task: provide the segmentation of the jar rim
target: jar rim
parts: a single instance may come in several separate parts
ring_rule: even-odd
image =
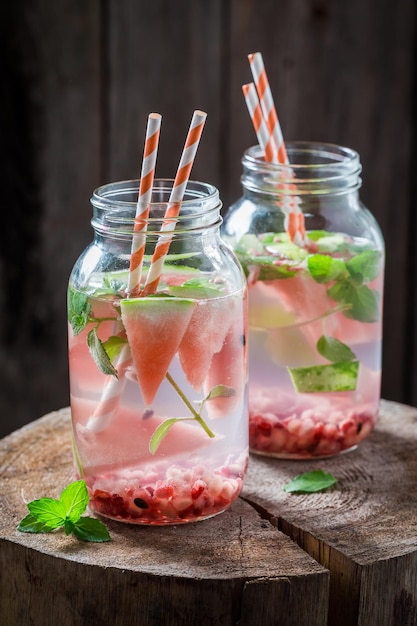
[[[296,154],[311,157],[308,163],[299,163],[290,159],[288,164],[267,162],[264,158],[264,152],[259,145],[255,145],[248,148],[244,153],[243,160],[259,165],[260,163],[274,171],[279,171],[290,168],[293,170],[311,170],[318,171],[331,168],[337,170],[350,165],[360,172],[361,168],[359,153],[355,150],[345,146],[327,142],[303,141],[288,141],[286,145],[287,154],[290,156]],[[317,157],[317,160],[312,159],[313,155]]]
[[[140,179],[128,179],[104,184],[96,188],[93,192],[90,201],[94,207],[102,209],[115,209],[119,208],[124,210],[136,208],[140,183]],[[213,185],[204,182],[189,180],[184,191],[184,195],[181,204],[181,208],[192,207],[196,207],[204,204],[204,210],[209,210],[218,206],[220,202],[218,189]],[[169,192],[173,189],[174,179],[168,178],[155,178],[153,184],[153,189],[152,193],[158,192],[168,194],[166,199],[157,201],[151,200],[149,206],[153,208],[164,207],[170,204],[169,199]],[[129,195],[134,195],[135,199],[128,200],[122,198]]]
[[[152,201],[148,203],[143,203],[138,212],[139,179],[131,179],[109,183],[95,189],[90,200],[94,210],[93,217],[91,221],[94,229],[99,232],[130,236],[134,233],[139,215],[141,224],[148,233],[162,229],[173,231],[177,234],[181,232],[198,232],[207,228],[218,226],[222,220],[220,214],[222,205],[218,189],[209,183],[205,183],[198,181],[188,181],[183,192],[183,200],[179,201],[170,200],[174,179],[159,178],[154,180],[152,191]],[[145,213],[146,208],[150,209]]]

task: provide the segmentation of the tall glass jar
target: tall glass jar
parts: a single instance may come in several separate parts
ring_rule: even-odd
[[[133,296],[130,283],[132,243],[140,236],[134,228],[138,181],[117,182],[97,189],[92,195],[94,240],[78,259],[70,276],[68,295],[70,388],[76,475],[86,481],[92,511],[117,520],[142,524],[171,524],[202,520],[225,510],[240,493],[248,459],[248,417],[246,397],[247,372],[246,361],[246,282],[237,258],[219,237],[221,203],[217,189],[205,183],[189,181],[178,217],[164,219],[172,186],[171,180],[156,180],[149,216],[145,223],[146,242],[140,282]],[[157,243],[167,245],[166,255],[157,260],[152,257]],[[153,271],[152,289],[144,288],[151,266]]]
[[[223,236],[238,255],[247,277],[249,305],[249,377],[250,449],[256,453],[293,459],[331,456],[353,448],[369,434],[376,421],[380,397],[384,243],[376,221],[360,200],[358,191],[361,185],[359,155],[353,150],[336,145],[301,142],[287,144],[290,166],[265,163],[260,147],[251,147],[243,156],[243,197],[230,208],[225,218]]]

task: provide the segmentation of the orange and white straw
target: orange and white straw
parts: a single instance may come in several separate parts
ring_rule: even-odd
[[[253,76],[255,82],[242,87],[248,109],[260,146],[264,153],[265,161],[277,164],[290,165],[283,137],[261,53],[255,53],[248,56]],[[284,226],[291,240],[301,246],[305,244],[306,238],[304,220],[304,215],[299,207],[300,199],[296,195],[289,196],[285,192],[281,206],[285,217]],[[294,191],[297,186],[293,183],[286,183],[279,186],[285,191]],[[291,168],[287,175],[292,176]]]
[[[162,116],[156,113],[151,113],[148,117],[141,173],[133,236],[128,283],[128,292],[129,296],[133,296],[138,295],[140,288],[141,276],[146,240],[147,219],[149,216],[149,205],[151,201],[160,131]]]
[[[135,230],[132,245],[132,257],[130,267],[128,289],[129,295],[145,295],[156,290],[162,270],[164,259],[168,251],[172,236],[170,232],[175,228],[175,219],[178,215],[207,115],[201,111],[195,111],[192,120],[170,196],[161,231],[151,262],[143,292],[137,293],[140,287],[141,271],[146,240],[146,220],[149,214],[156,158],[161,120],[161,115],[149,114],[137,209],[135,223]],[[127,343],[122,349],[115,365],[119,377],[109,376],[104,387],[101,399],[94,412],[81,430],[80,434],[86,436],[101,432],[107,428],[116,414],[126,382],[126,371],[132,362],[131,352]]]
[[[126,370],[132,363],[132,359],[129,347],[127,343],[122,349],[117,360],[116,367],[119,377],[109,376],[104,387],[102,395],[99,403],[83,428],[83,432],[97,433],[106,429],[113,419],[119,407],[120,401],[126,382]]]
[[[278,153],[272,135],[269,131],[266,123],[264,119],[262,111],[254,83],[250,83],[242,86],[242,90],[244,94],[246,103],[257,137],[260,147],[264,152],[266,162],[278,163]]]
[[[277,157],[279,163],[288,164],[289,162],[287,153],[272,94],[270,86],[264,65],[262,54],[258,52],[248,55],[249,62],[264,118],[277,149]]]
[[[149,205],[151,201],[161,123],[161,115],[152,112],[148,117],[137,204],[136,211],[128,281],[128,295],[133,297],[137,295],[140,288],[141,274],[146,241],[147,219],[149,215]],[[106,429],[111,422],[117,411],[126,382],[126,370],[132,362],[132,358],[128,344],[122,348],[115,365],[119,376],[109,376],[104,387],[100,401],[84,428],[84,432],[97,433]]]
[[[152,258],[145,285],[142,295],[147,295],[156,291],[162,272],[165,258],[168,252],[172,237],[171,233],[175,228],[175,218],[179,215],[181,204],[195,158],[207,115],[205,112],[197,110],[193,115],[176,175],[171,192],[160,233]]]

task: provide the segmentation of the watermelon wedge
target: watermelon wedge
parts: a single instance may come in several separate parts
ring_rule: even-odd
[[[179,356],[182,368],[188,381],[196,391],[201,389],[209,370],[213,355],[221,350],[227,334],[234,318],[234,298],[228,298],[226,303],[225,298],[212,298],[214,299],[199,300],[193,311],[191,319],[179,346]]]
[[[219,397],[208,401],[206,405],[208,415],[212,418],[222,417],[231,413],[242,400],[243,387],[246,380],[246,351],[245,347],[246,341],[242,329],[242,325],[237,324],[230,327],[221,350],[213,355],[207,378],[204,385],[204,391],[207,395],[213,387],[220,385],[225,385],[234,389],[234,394],[227,397]]]
[[[196,304],[196,300],[168,297],[144,297],[139,298],[120,300],[122,320],[125,328],[139,384],[144,400],[148,406],[152,403],[159,388],[178,349],[189,323]]]

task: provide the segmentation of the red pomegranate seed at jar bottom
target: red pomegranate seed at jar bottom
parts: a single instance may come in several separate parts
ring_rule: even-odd
[[[191,491],[191,496],[193,500],[196,500],[203,492],[206,488],[207,486],[205,482],[201,480],[197,480],[194,484]]]

